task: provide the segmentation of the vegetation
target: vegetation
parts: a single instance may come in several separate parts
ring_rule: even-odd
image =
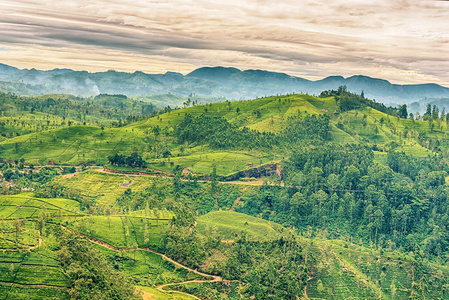
[[[308,298],[343,299],[353,298],[432,299],[445,298],[449,271],[446,266],[449,251],[447,218],[449,134],[445,111],[430,106],[423,115],[409,115],[407,106],[387,107],[340,87],[337,91],[327,91],[316,97],[305,95],[285,95],[246,101],[199,105],[195,100],[185,101],[183,109],[166,108],[150,114],[136,113],[143,105],[120,95],[106,95],[85,99],[62,95],[57,99],[19,97],[3,94],[2,139],[0,143],[1,194],[0,203],[0,292],[9,298],[60,299],[106,298],[135,299],[145,295],[160,299],[189,298],[189,294],[205,299],[289,299]],[[83,110],[87,119],[74,115]]]
[[[129,100],[125,95],[114,95],[102,94],[89,98],[83,98],[66,95],[47,95],[35,97],[21,97],[10,94],[0,93],[0,103],[2,104],[1,115],[18,117],[17,113],[22,112],[47,116],[47,122],[41,122],[41,129],[46,129],[60,125],[69,125],[75,121],[82,123],[93,123],[112,124],[116,126],[120,126],[138,120],[140,116],[148,115],[157,110],[153,104]],[[56,124],[49,116],[62,118],[62,124]],[[26,124],[21,122],[22,127]]]
[[[107,263],[103,256],[95,251],[93,245],[86,240],[81,238],[76,234],[68,232],[64,232],[61,237],[61,248],[58,253],[59,261],[71,286],[70,294],[72,298],[81,299],[88,299],[92,298],[99,299],[108,299],[112,298],[119,299],[139,299],[134,293],[134,288],[127,278],[122,274],[116,271]]]

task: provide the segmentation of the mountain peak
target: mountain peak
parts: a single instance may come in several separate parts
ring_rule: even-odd
[[[356,75],[346,78],[346,81],[350,82],[354,81],[363,82],[372,82],[374,81],[378,82],[382,82],[386,84],[391,84],[388,80],[376,78],[368,77],[370,76],[360,75]]]
[[[211,78],[220,80],[224,80],[229,79],[229,77],[237,73],[243,72],[242,71],[236,68],[228,67],[216,66],[218,67],[205,67],[199,68],[186,75],[186,77],[192,77],[204,79],[211,79]]]
[[[0,73],[3,74],[10,74],[21,71],[17,68],[4,64],[0,63]]]
[[[341,82],[343,83],[345,79],[344,77],[339,75],[334,75],[336,76],[329,76],[324,78],[320,80],[315,81],[317,82]]]

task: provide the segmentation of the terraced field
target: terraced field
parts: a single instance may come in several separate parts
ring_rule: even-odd
[[[52,235],[51,226],[61,226],[74,230],[98,243],[97,250],[103,253],[114,265],[141,286],[153,286],[176,282],[180,282],[192,280],[203,280],[204,276],[197,274],[166,260],[159,254],[150,249],[158,249],[174,214],[163,209],[156,214],[152,211],[137,211],[121,215],[99,216],[87,216],[79,212],[79,202],[67,199],[43,199],[34,197],[32,193],[23,193],[16,195],[6,195],[0,196],[0,251],[0,277],[0,299],[69,299],[68,289],[69,283],[61,269],[55,247],[56,237]],[[38,220],[42,218],[43,211],[46,216],[46,228],[42,236],[38,227]],[[157,294],[170,299],[169,293],[155,292]]]
[[[41,245],[42,249],[36,249],[29,251],[6,251],[0,252],[0,291],[1,299],[70,299],[69,295],[67,291],[68,282],[59,265],[57,259],[55,252],[47,250],[45,245]]]
[[[79,218],[75,221],[73,217],[69,222],[67,226],[80,232],[86,235],[108,243],[117,248],[130,248],[136,245],[140,247],[149,247],[153,249],[157,249],[169,226],[169,220],[168,216],[163,216],[158,220],[150,218],[127,216],[92,216]],[[145,242],[145,238],[148,238],[148,242]],[[147,234],[145,237],[145,230]]]
[[[413,257],[395,252],[387,252],[383,253],[339,240],[324,241],[314,240],[308,248],[309,253],[317,262],[316,268],[312,272],[307,288],[307,294],[308,298],[345,299],[351,298],[362,299],[372,299],[376,298],[389,299],[407,299],[413,297],[420,299],[447,299],[442,287],[449,275],[449,271],[441,267],[435,268],[428,264],[423,265],[425,277],[424,284],[422,278],[418,278],[418,265]]]
[[[232,211],[213,211],[198,218],[197,230],[206,236],[213,231],[219,233],[222,237],[223,240],[231,241],[244,234],[246,234],[249,240],[254,240],[263,241],[275,239],[283,232],[287,231],[285,228],[278,224]]]
[[[16,219],[37,218],[40,211],[45,210],[48,217],[73,215],[77,211],[79,211],[80,207],[78,202],[70,199],[54,198],[35,198],[32,193],[21,193],[23,194],[11,195],[0,195],[0,219],[9,220]]]

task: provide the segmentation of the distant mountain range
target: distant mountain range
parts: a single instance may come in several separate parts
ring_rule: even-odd
[[[434,105],[438,107],[440,114],[444,108],[445,112],[449,112],[449,98],[425,98],[425,99],[415,102],[413,102],[407,105],[408,107],[408,111],[413,113],[418,112],[422,115],[426,112],[427,106],[429,104],[433,107]]]
[[[205,67],[197,69],[186,75],[173,72],[168,72],[164,74],[148,74],[141,72],[128,73],[112,71],[92,73],[67,69],[57,69],[46,71],[31,69],[20,69],[0,63],[0,91],[14,93],[20,95],[39,95],[53,93],[65,93],[80,96],[92,96],[100,93],[121,94],[132,96],[163,94],[169,93],[181,96],[188,96],[194,94],[198,96],[225,98],[230,100],[251,99],[271,95],[291,93],[300,93],[319,94],[322,90],[335,89],[342,85],[346,85],[349,91],[360,93],[364,91],[366,97],[385,103],[408,103],[425,98],[449,98],[449,88],[434,84],[399,85],[383,80],[360,75],[345,78],[341,76],[331,76],[321,80],[313,81],[285,74],[260,70],[248,70],[242,71],[236,68],[214,67]]]

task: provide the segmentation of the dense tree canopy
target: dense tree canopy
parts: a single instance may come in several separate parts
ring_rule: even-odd
[[[104,257],[97,251],[92,243],[81,237],[76,233],[65,231],[60,236],[61,247],[58,253],[60,262],[63,268],[65,274],[68,278],[71,285],[70,294],[74,299],[114,299],[118,300],[123,299],[141,299],[134,292],[135,289],[132,283],[124,274],[114,270]]]
[[[179,143],[189,142],[204,143],[208,143],[210,147],[217,149],[227,149],[238,148],[249,149],[257,147],[260,148],[269,148],[276,143],[275,135],[265,132],[261,133],[257,131],[249,129],[245,127],[241,129],[230,123],[225,119],[221,117],[203,115],[196,117],[187,114],[182,121],[176,128],[174,135],[177,139]]]

